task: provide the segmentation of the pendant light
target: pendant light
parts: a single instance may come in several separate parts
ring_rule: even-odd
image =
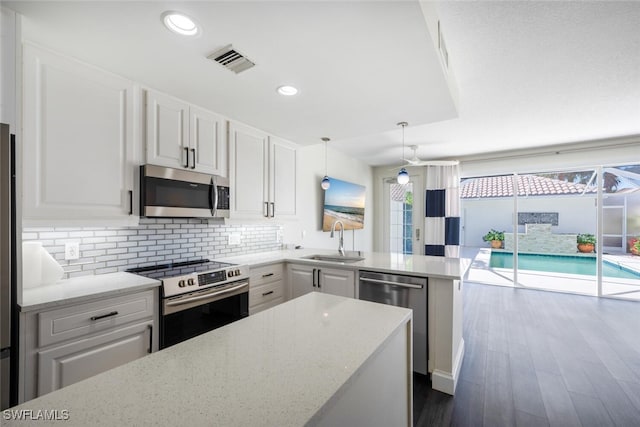
[[[325,175],[322,180],[321,183],[321,187],[324,191],[330,188],[330,180],[327,174],[327,144],[330,140],[330,138],[326,137],[324,137],[320,139],[324,142],[325,148]]]
[[[397,180],[398,184],[404,185],[409,182],[409,175],[405,167],[402,167],[397,176]],[[404,162],[405,156],[405,143],[404,130],[408,123],[406,122],[400,122],[396,124],[402,127],[402,143],[403,153],[402,158]]]

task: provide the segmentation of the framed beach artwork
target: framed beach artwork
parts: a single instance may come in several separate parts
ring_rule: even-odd
[[[330,187],[324,193],[324,199],[323,222],[322,231],[330,231],[333,223],[339,219],[344,225],[344,230],[363,229],[364,225],[365,195],[365,187],[360,185],[332,178],[330,178]]]

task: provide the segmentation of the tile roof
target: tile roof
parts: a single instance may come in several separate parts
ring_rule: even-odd
[[[573,194],[578,195],[585,192],[586,184],[568,182],[560,180],[534,175],[518,175],[518,196],[567,195]],[[480,198],[513,197],[513,183],[512,176],[507,175],[505,176],[496,176],[467,179],[461,183],[460,194],[460,198]],[[586,194],[594,194],[598,191],[593,185],[586,189]]]

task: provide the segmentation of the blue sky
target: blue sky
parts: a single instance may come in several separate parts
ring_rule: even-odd
[[[363,186],[343,181],[334,178],[330,178],[331,186],[325,193],[325,204],[329,205],[364,208],[365,204],[365,187]]]

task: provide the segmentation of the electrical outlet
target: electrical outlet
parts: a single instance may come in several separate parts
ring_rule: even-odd
[[[282,230],[277,230],[276,235],[276,243],[281,244],[283,243],[283,235]]]
[[[65,260],[75,260],[79,259],[79,243],[77,242],[72,242],[70,243],[65,243]]]
[[[232,233],[228,235],[228,244],[231,245],[240,245],[241,243],[241,234],[239,233]]]

